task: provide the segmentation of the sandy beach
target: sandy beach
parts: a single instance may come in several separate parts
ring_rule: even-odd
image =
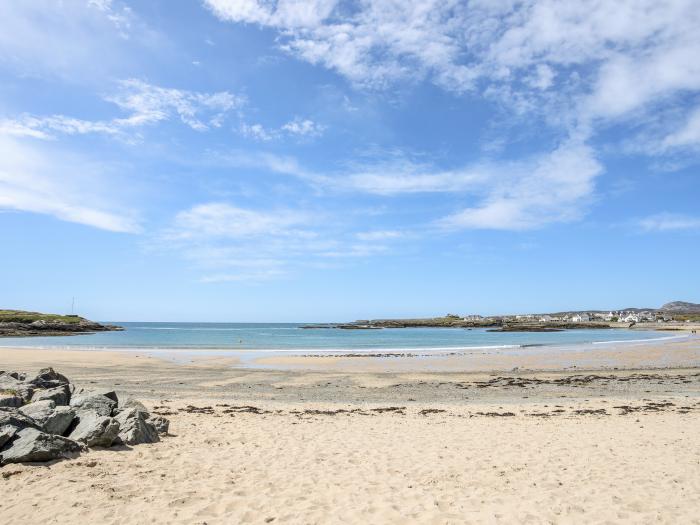
[[[137,523],[613,523],[700,523],[696,510],[700,502],[700,368],[470,372],[373,371],[375,359],[364,359],[366,370],[358,370],[357,358],[345,369],[329,358],[308,368],[280,370],[238,368],[231,358],[209,358],[185,364],[134,353],[1,349],[1,369],[33,370],[50,364],[77,383],[97,387],[114,387],[142,398],[152,412],[171,418],[171,434],[160,442],[127,449],[92,450],[75,460],[39,465],[8,465],[0,470],[4,497],[0,501],[2,521]],[[688,358],[700,356],[698,344],[686,342],[673,349]]]

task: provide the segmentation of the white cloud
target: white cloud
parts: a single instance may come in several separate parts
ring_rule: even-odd
[[[579,218],[583,213],[586,205],[594,190],[594,180],[604,171],[590,148],[582,144],[566,143],[549,154],[543,155],[531,161],[518,164],[495,166],[491,178],[493,186],[488,188],[480,203],[449,216],[439,221],[440,226],[450,229],[470,228],[520,230],[535,228],[554,222],[564,222]]]
[[[47,151],[35,146],[29,146],[11,138],[0,136],[0,209],[13,210],[50,215],[64,221],[78,223],[109,231],[135,233],[140,231],[140,226],[135,214],[124,209],[114,202],[113,188],[109,181],[103,165],[82,157]]]
[[[374,232],[354,234],[349,228],[347,217],[338,225],[327,214],[285,209],[258,209],[246,208],[227,202],[210,202],[195,205],[176,214],[170,227],[159,233],[154,242],[154,247],[175,252],[184,257],[203,273],[202,282],[257,281],[283,277],[304,268],[325,266],[329,260],[335,265],[347,260],[373,256],[386,252],[388,248],[380,243],[393,236],[387,231],[382,236]]]
[[[308,216],[302,213],[285,210],[277,210],[269,212],[256,211],[237,207],[227,203],[215,202],[195,206],[178,214],[175,219],[174,227],[169,235],[170,239],[196,239],[217,237],[224,238],[247,238],[259,236],[305,236],[304,232],[292,228],[308,222]]]
[[[688,118],[681,128],[672,132],[662,139],[661,146],[665,151],[674,148],[696,148],[700,146],[700,108],[697,108],[691,112]]]
[[[446,193],[471,198],[475,204],[438,221],[439,227],[447,229],[473,228],[522,230],[545,226],[550,223],[571,221],[583,217],[595,191],[595,181],[604,171],[592,148],[580,141],[568,140],[552,151],[516,161],[484,162],[443,171],[428,163],[416,162],[402,155],[395,155],[364,164],[349,165],[334,173],[320,173],[304,168],[295,158],[249,152],[233,152],[212,157],[212,161],[230,166],[263,169],[297,178],[319,191],[338,193],[355,192],[384,196],[395,196],[426,193]]]
[[[639,221],[639,225],[644,231],[651,232],[663,232],[689,230],[700,230],[700,217],[668,213],[662,213],[647,217]]]
[[[302,119],[298,117],[285,124],[281,128],[281,130],[290,134],[305,137],[316,137],[322,135],[326,127],[309,119]]]
[[[326,128],[325,126],[309,119],[304,119],[297,117],[278,128],[267,128],[258,123],[250,124],[244,122],[239,126],[239,131],[243,136],[264,142],[280,139],[286,136],[291,136],[301,138],[311,138],[320,137],[324,132]]]
[[[137,79],[130,79],[119,82],[119,91],[104,98],[126,112],[128,116],[104,120],[86,120],[60,115],[40,117],[29,115],[0,121],[0,134],[48,139],[58,133],[72,135],[78,134],[101,133],[112,135],[122,135],[134,129],[171,119],[177,118],[196,131],[205,131],[213,127],[219,127],[230,112],[242,106],[245,102],[244,98],[227,92],[205,93],[156,86]]]
[[[223,21],[258,24],[278,30],[279,46],[298,58],[333,70],[357,85],[384,88],[396,81],[427,79],[453,92],[477,91],[518,113],[541,114],[551,124],[572,138],[589,137],[599,125],[645,115],[661,105],[678,105],[678,95],[700,90],[700,11],[695,0],[623,0],[619,1],[537,0],[490,2],[476,1],[374,0],[352,3],[331,0],[308,2],[293,0],[204,0],[212,12]]]
[[[384,241],[403,238],[406,236],[406,232],[397,230],[371,230],[373,231],[358,232],[356,235],[357,238],[362,241]]]

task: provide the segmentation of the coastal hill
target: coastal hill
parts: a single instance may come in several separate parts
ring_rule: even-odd
[[[66,315],[48,314],[17,310],[0,310],[0,337],[47,336],[69,335],[105,331],[122,330],[121,326],[103,325],[76,315]]]
[[[660,309],[665,312],[669,312],[687,314],[691,314],[695,313],[700,314],[700,304],[680,301],[665,303]]]

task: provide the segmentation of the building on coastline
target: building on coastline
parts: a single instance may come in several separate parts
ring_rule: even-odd
[[[546,314],[541,316],[540,315],[539,322],[551,322],[555,320],[555,318],[550,315]]]
[[[624,313],[619,316],[618,322],[625,323],[629,323],[633,322],[636,323],[640,322],[640,317],[638,314],[634,313]]]
[[[463,321],[480,321],[484,319],[483,316],[475,314],[471,314],[473,315],[467,315],[463,317]]]
[[[578,314],[574,314],[571,318],[571,322],[578,323],[585,322],[589,322],[590,320],[590,315],[586,313],[580,313]]]

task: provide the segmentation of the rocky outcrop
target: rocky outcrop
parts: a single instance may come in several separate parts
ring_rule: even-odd
[[[14,310],[0,310],[0,337],[49,336],[61,336],[102,331],[123,330],[122,327],[111,325],[103,325],[75,315],[60,315]]]
[[[72,456],[89,447],[109,447],[115,445],[134,445],[159,442],[159,435],[167,434],[170,422],[162,416],[151,417],[145,406],[133,398],[118,396],[114,390],[94,390],[76,389],[65,376],[48,367],[32,377],[16,372],[0,372],[0,383],[3,389],[0,393],[0,418],[0,466],[8,463],[48,461]]]

